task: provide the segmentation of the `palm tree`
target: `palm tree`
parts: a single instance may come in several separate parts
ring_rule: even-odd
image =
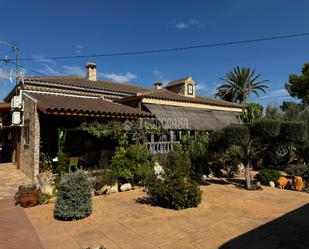
[[[260,74],[256,75],[254,70],[250,70],[252,69],[245,67],[241,68],[237,67],[232,70],[234,71],[229,71],[224,78],[219,78],[225,82],[225,83],[217,88],[216,96],[228,101],[242,103],[246,101],[249,97],[252,92],[258,97],[260,91],[266,94],[265,89],[269,87],[265,84],[268,80],[259,81]]]

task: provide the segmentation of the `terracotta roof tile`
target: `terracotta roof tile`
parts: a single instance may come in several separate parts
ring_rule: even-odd
[[[45,113],[52,113],[63,112],[67,114],[77,115],[104,116],[109,116],[134,117],[152,117],[152,114],[144,111],[124,105],[99,98],[88,98],[79,96],[61,95],[54,94],[36,93],[26,93],[38,101],[38,108]]]
[[[118,83],[110,81],[103,80],[91,81],[85,79],[81,77],[73,76],[46,76],[42,77],[26,77],[24,80],[26,83],[30,81],[34,82],[47,83],[63,86],[68,86],[81,87],[86,89],[101,90],[120,92],[120,93],[135,94],[141,92],[141,93],[149,91],[149,89],[148,89],[130,84]]]
[[[170,82],[166,85],[166,88],[168,88],[183,84],[187,81],[189,80],[193,80],[192,79],[191,77],[187,77],[180,79]]]
[[[202,104],[218,106],[227,107],[241,108],[244,107],[240,104],[230,102],[218,99],[210,98],[205,96],[187,97],[173,92],[166,89],[158,89],[160,90],[155,90],[142,94],[137,97],[129,97],[118,100],[116,101],[122,102],[126,102],[126,100],[129,100],[133,98],[147,98],[172,101],[184,102]]]

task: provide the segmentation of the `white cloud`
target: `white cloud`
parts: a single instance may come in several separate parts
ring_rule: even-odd
[[[203,26],[200,20],[196,19],[190,19],[192,20],[180,22],[173,25],[173,27],[181,30],[187,28],[194,26],[196,26],[203,27]]]
[[[268,93],[268,94],[259,98],[263,99],[278,98],[282,98],[289,97],[289,96],[288,92],[284,89],[280,89],[278,90],[274,90]]]
[[[164,84],[163,85],[163,86],[167,85],[170,81],[171,80],[166,79],[165,74],[166,73],[164,73],[159,70],[156,69],[152,71],[152,74],[157,78],[155,79],[159,81]]]
[[[128,72],[124,74],[108,73],[98,73],[98,76],[107,78],[108,79],[116,82],[123,83],[127,82],[133,79],[135,79],[138,77],[135,74]]]
[[[63,68],[63,73],[64,75],[77,76],[81,76],[85,75],[85,73],[83,69],[81,67],[77,66],[71,66],[65,65],[61,68]]]
[[[53,60],[46,58],[43,57],[45,56],[37,55],[33,55],[32,58],[36,60],[35,61],[39,62],[43,62],[48,63],[55,64],[57,63]]]
[[[52,76],[57,75],[61,75],[61,73],[57,70],[50,66],[46,64],[44,64],[44,68],[39,70],[38,71],[43,74],[46,75],[50,75]]]
[[[206,83],[197,83],[196,86],[196,90],[199,91],[204,91],[208,88],[207,87]]]
[[[74,51],[77,53],[81,53],[81,51],[83,48],[84,47],[78,44],[76,45],[75,46],[76,50]]]
[[[152,71],[152,74],[157,77],[157,78],[161,80],[163,77],[164,79],[165,74],[162,72],[156,69]]]

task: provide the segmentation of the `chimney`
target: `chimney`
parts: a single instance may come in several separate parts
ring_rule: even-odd
[[[94,81],[98,80],[97,79],[96,64],[91,62],[87,62],[86,65],[86,80]]]
[[[154,83],[155,89],[158,90],[162,88],[162,83],[158,81]]]

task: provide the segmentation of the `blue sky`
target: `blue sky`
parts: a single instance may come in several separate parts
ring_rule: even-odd
[[[144,1],[140,0],[108,1],[7,1],[1,0],[1,19],[0,40],[15,42],[20,48],[22,57],[37,57],[90,54],[168,48],[229,41],[296,33],[309,32],[309,0],[268,0],[250,1],[246,0],[186,1]],[[166,82],[191,75],[198,84],[199,94],[213,96],[216,86],[222,82],[218,79],[235,66],[250,66],[263,75],[260,78],[269,80],[268,94],[258,98],[252,97],[251,101],[257,101],[265,105],[269,103],[277,105],[289,98],[284,89],[284,85],[290,73],[299,73],[304,62],[309,61],[309,37],[290,39],[177,52],[145,55],[83,59],[76,59],[53,61],[44,59],[34,62],[25,61],[20,64],[49,75],[61,75],[84,74],[84,66],[87,59],[95,62],[101,78],[133,83],[151,88],[154,81],[159,80]],[[15,56],[9,49],[0,44],[0,58]],[[1,87],[0,95],[3,96],[3,79],[0,79]],[[1,66],[0,77],[5,76]],[[12,70],[9,65],[6,72]],[[25,74],[34,74],[29,71]]]

